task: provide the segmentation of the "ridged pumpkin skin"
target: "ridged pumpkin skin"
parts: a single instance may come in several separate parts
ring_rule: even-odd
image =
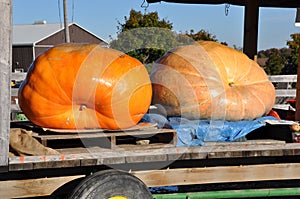
[[[160,59],[155,64],[151,73],[151,78],[153,89],[153,104],[161,104],[166,110],[168,116],[182,116],[191,119],[208,119],[233,121],[244,120],[249,120],[260,117],[268,113],[272,108],[275,102],[275,89],[264,71],[257,63],[250,59],[244,54],[234,49],[215,42],[207,41],[200,41],[193,44],[179,47],[168,52]]]
[[[101,128],[108,129],[118,129],[127,128],[137,124],[147,111],[151,102],[152,91],[150,79],[147,71],[143,64],[137,60],[121,52],[112,49],[104,48],[95,44],[62,44],[50,49],[36,58],[29,70],[26,78],[20,87],[18,95],[20,108],[25,114],[28,119],[37,125],[48,128],[67,129]]]

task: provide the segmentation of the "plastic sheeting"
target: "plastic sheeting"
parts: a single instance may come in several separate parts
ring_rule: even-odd
[[[177,117],[173,117],[167,118],[161,115],[157,114],[146,114],[141,121],[148,122],[157,123],[158,128],[171,128],[177,131],[178,139],[177,146],[202,146],[206,142],[230,142],[238,140],[244,139],[246,135],[254,130],[266,125],[265,120],[276,120],[276,118],[269,116],[262,117],[254,120],[245,120],[233,122],[228,121],[214,120],[190,120],[183,118]]]

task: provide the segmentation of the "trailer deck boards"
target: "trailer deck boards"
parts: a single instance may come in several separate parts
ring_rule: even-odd
[[[223,183],[234,183],[254,181],[269,181],[296,180],[300,179],[300,143],[289,143],[285,140],[263,139],[248,140],[243,142],[206,142],[204,146],[176,147],[177,135],[176,130],[168,129],[159,129],[154,125],[147,124],[146,126],[123,131],[114,131],[84,130],[80,132],[66,130],[44,129],[34,126],[28,122],[14,122],[14,127],[23,127],[19,124],[25,124],[24,128],[33,130],[33,136],[46,146],[54,147],[61,154],[57,155],[22,156],[9,157],[8,172],[0,174],[0,185],[11,191],[9,197],[29,196],[50,195],[57,189],[57,184],[61,185],[76,179],[81,179],[95,172],[112,168],[126,171],[139,178],[148,187],[204,184]],[[147,140],[160,135],[167,138],[156,143],[137,145],[135,141],[130,143],[117,140],[129,136]],[[100,144],[92,145],[85,143],[86,138],[98,142],[104,139],[111,145],[105,146]],[[276,127],[276,131],[271,128],[260,129],[275,134],[279,131],[284,134],[291,132],[281,130]],[[27,194],[28,187],[33,187],[39,184],[40,188]],[[73,144],[75,140],[83,141],[83,145],[79,146]],[[61,145],[53,144],[53,142],[61,143]],[[48,190],[43,193],[39,190]]]
[[[261,157],[283,157],[300,155],[300,144],[296,143],[286,143],[282,141],[250,141],[246,142],[218,143],[210,143],[205,146],[193,147],[170,147],[152,148],[150,147],[146,149],[142,148],[136,148],[131,146],[114,149],[105,149],[96,147],[81,149],[60,149],[61,155],[37,156],[9,157],[9,171],[24,170],[47,169],[78,166],[87,166],[110,165],[138,163],[165,162],[170,162],[180,160],[195,160],[240,158]]]
[[[217,143],[214,142],[208,143],[204,146],[190,147],[178,147],[162,145],[150,146],[146,148],[138,148],[128,145],[112,149],[96,147],[86,148],[81,147],[77,148],[70,148],[58,149],[61,155],[37,156],[9,157],[9,170],[8,174],[11,176],[17,175],[16,179],[0,182],[0,185],[14,191],[6,194],[10,196],[20,196],[25,193],[27,196],[40,194],[49,195],[55,191],[58,184],[63,184],[75,179],[81,178],[96,170],[111,168],[125,170],[142,180],[148,187],[186,185],[259,181],[296,180],[300,179],[300,143],[285,143],[284,141],[272,140],[250,140],[245,142]],[[30,193],[26,193],[30,184],[35,187],[38,183],[40,188]],[[19,172],[25,172],[24,174],[29,176],[19,179]],[[49,175],[54,172],[58,172],[60,175]],[[37,175],[42,172],[46,173],[43,175]],[[41,189],[47,192],[40,192]]]

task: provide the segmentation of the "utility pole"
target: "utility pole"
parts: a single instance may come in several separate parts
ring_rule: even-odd
[[[67,4],[67,0],[63,0],[64,17],[64,26],[65,38],[65,42],[68,43],[70,42],[69,25],[68,27],[68,13]]]

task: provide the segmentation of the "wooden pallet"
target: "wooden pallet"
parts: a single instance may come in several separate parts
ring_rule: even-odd
[[[57,129],[41,128],[34,125],[30,123],[23,123],[24,126],[20,127],[33,131],[33,137],[39,141],[45,146],[56,149],[67,148],[86,147],[84,148],[97,147],[106,148],[110,149],[114,149],[118,147],[129,146],[135,145],[135,147],[144,148],[148,148],[155,145],[162,147],[172,147],[176,146],[177,142],[177,134],[175,130],[171,129],[158,129],[156,124],[150,123],[141,123],[125,130],[115,130],[95,129],[73,130]]]

